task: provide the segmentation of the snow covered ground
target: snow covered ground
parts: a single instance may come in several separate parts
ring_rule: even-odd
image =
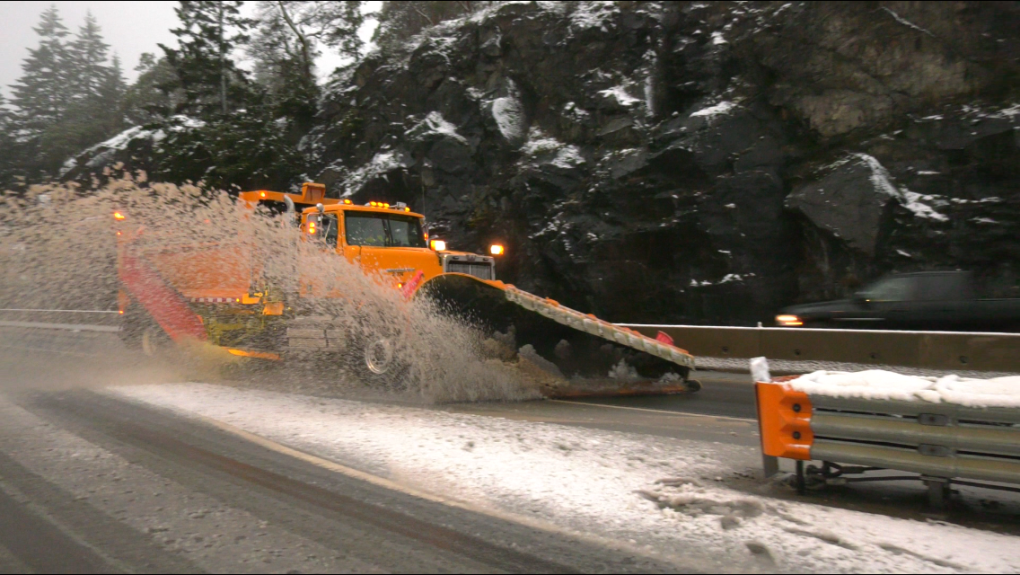
[[[1020,572],[1020,542],[1017,538],[933,521],[914,521],[750,495],[723,487],[716,478],[743,472],[729,462],[746,460],[746,448],[441,411],[435,409],[375,404],[190,383],[118,387],[111,394],[176,411],[186,416],[205,416],[300,450],[416,488],[481,507],[538,519],[578,532],[623,542],[660,557],[706,557],[711,570],[755,570],[861,572]]]

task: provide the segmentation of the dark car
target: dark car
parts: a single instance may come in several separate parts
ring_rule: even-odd
[[[952,270],[951,272],[925,272],[891,275],[884,277],[857,293],[850,299],[786,307],[776,317],[777,325],[785,327],[821,327],[879,329],[902,329],[972,331],[1020,331],[1020,299],[1013,298],[985,299],[979,298],[972,273]]]

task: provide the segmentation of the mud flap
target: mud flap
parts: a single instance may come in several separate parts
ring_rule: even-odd
[[[489,334],[488,347],[504,347],[504,353],[494,350],[505,359],[514,355],[522,369],[533,374],[540,380],[543,394],[549,397],[587,397],[678,393],[695,390],[686,381],[695,364],[692,356],[682,349],[562,306],[551,300],[543,299],[508,285],[487,283],[463,274],[448,274],[432,279],[419,290],[418,297],[430,298],[440,310]]]

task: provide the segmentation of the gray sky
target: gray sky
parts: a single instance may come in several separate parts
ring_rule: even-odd
[[[157,42],[175,46],[175,37],[169,32],[170,28],[178,26],[178,21],[173,10],[177,3],[172,1],[123,2],[118,1],[0,1],[0,22],[4,23],[4,33],[0,35],[0,87],[7,98],[11,94],[9,86],[22,75],[21,63],[28,55],[28,49],[38,47],[39,38],[32,28],[38,25],[40,15],[51,3],[56,5],[64,24],[73,35],[82,24],[89,9],[100,26],[104,40],[111,46],[110,51],[119,54],[127,79],[132,82],[137,75],[133,70],[143,52],[158,52]]]
[[[120,56],[127,81],[132,82],[138,77],[134,70],[143,52],[161,53],[158,43],[176,47],[176,38],[168,31],[179,24],[173,9],[178,3],[173,1],[102,1],[90,0],[53,2],[48,1],[0,1],[0,20],[4,25],[0,40],[0,90],[7,99],[12,94],[9,86],[22,75],[21,63],[28,55],[28,49],[38,47],[39,38],[32,28],[38,25],[40,15],[51,3],[56,5],[64,24],[73,35],[83,23],[87,12],[91,11],[101,29],[103,38],[110,46],[111,57],[114,51]],[[321,72],[330,73],[341,61],[334,55],[326,55],[317,63]],[[359,34],[367,41],[373,30],[367,25]],[[381,2],[366,2],[368,9],[377,11]],[[246,2],[245,9],[253,9],[255,2]]]

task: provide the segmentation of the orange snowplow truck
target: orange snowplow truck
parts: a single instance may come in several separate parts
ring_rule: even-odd
[[[300,227],[303,237],[353,264],[342,268],[373,277],[384,286],[400,291],[408,306],[425,297],[442,304],[438,307],[491,335],[505,347],[501,359],[526,363],[542,372],[544,394],[555,397],[684,392],[700,390],[700,384],[689,377],[695,363],[692,357],[663,334],[654,339],[523,291],[496,279],[496,258],[504,253],[502,245],[491,245],[489,256],[449,250],[442,240],[428,238],[424,217],[401,203],[372,202],[355,206],[350,199],[326,198],[324,185],[305,183],[300,195],[261,190],[240,193],[237,201],[252,209],[261,203],[287,212]],[[139,241],[140,235],[131,233],[130,215],[118,212],[118,263],[123,340],[153,356],[161,346],[193,340],[218,346],[237,356],[270,360],[307,359],[310,354],[338,357],[369,382],[390,385],[405,372],[398,367],[405,361],[382,326],[377,331],[358,324],[359,318],[314,318],[306,312],[316,298],[345,297],[296,280],[289,289],[267,287],[259,278],[264,270],[251,251],[220,243],[181,246]]]

